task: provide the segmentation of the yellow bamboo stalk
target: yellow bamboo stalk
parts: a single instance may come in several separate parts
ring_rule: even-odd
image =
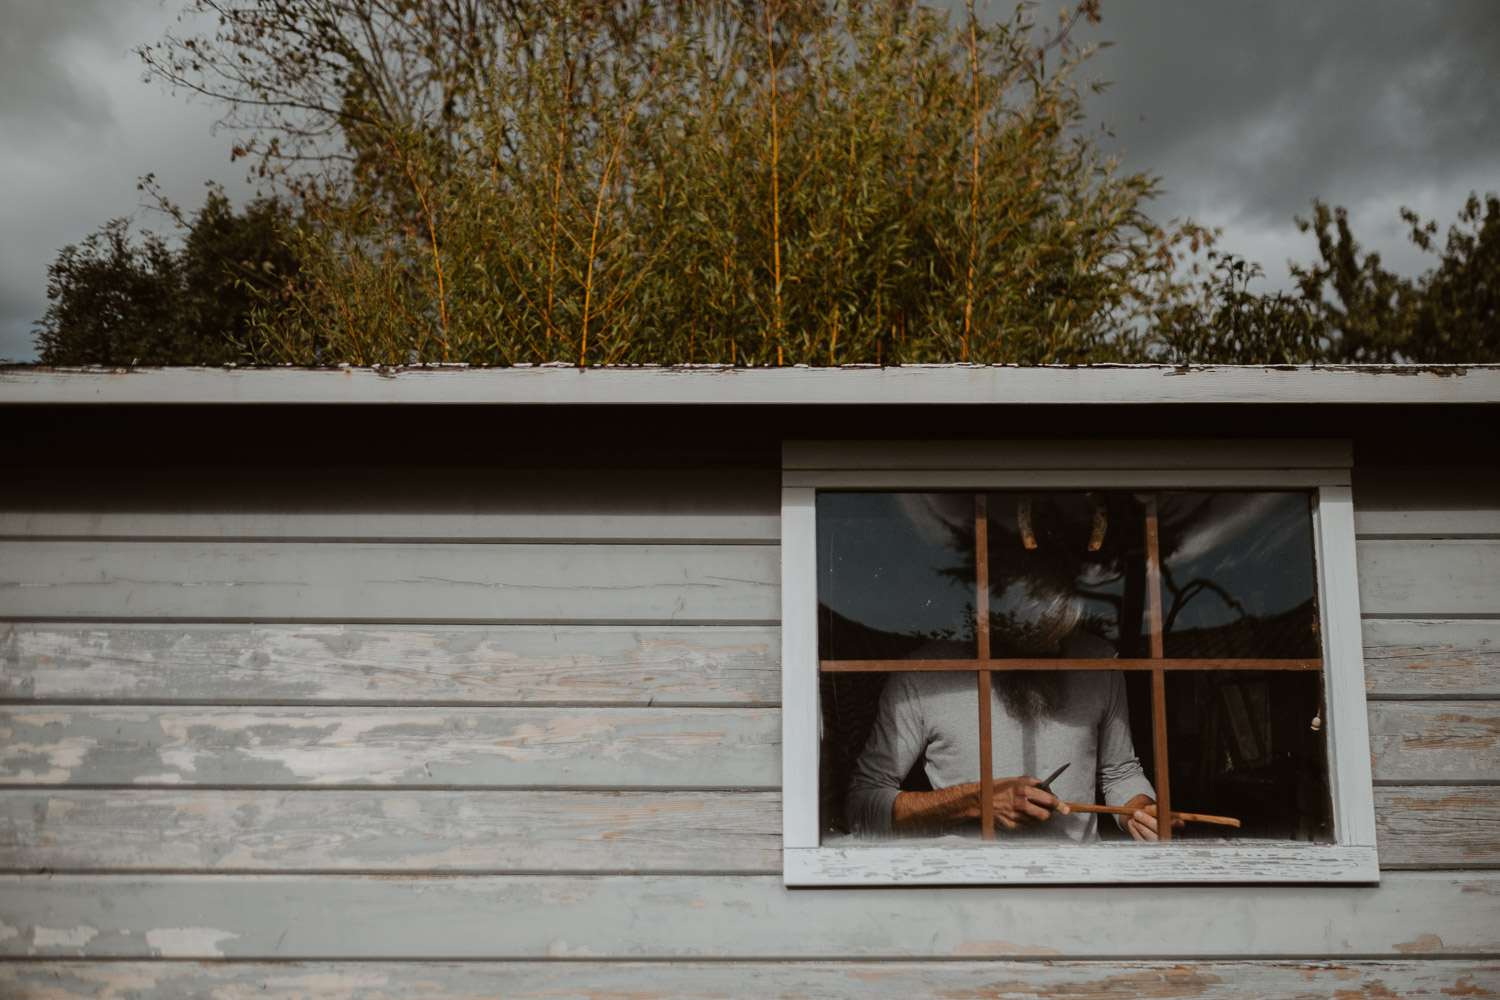
[[[963,335],[961,339],[961,360],[968,361],[969,345],[972,328],[972,315],[974,296],[974,276],[977,251],[979,173],[979,156],[980,104],[976,22],[973,0],[966,0],[969,23],[971,70],[973,89],[973,127],[971,193],[970,247],[966,281],[966,297]]]
[[[438,285],[439,301],[443,335],[443,353],[444,361],[449,360],[449,328],[446,304],[444,273],[438,244],[434,217],[424,192],[415,175],[410,162],[410,158],[396,149],[397,154],[401,157],[404,168],[422,207],[427,222]]]
[[[641,101],[654,80],[658,66],[654,66],[621,122],[621,127],[604,167],[596,200],[590,238],[585,283],[585,295],[579,357],[580,367],[586,363],[588,335],[594,279],[595,256],[598,248],[597,240],[602,210],[609,183],[609,178],[623,145],[631,123]]]
[[[559,223],[560,194],[566,144],[567,107],[570,98],[573,67],[570,60],[567,69],[562,109],[559,116],[558,152],[552,197],[552,226],[549,244],[549,263],[546,307],[544,316],[545,340],[551,340],[554,327],[552,317],[555,298],[555,282],[557,238]]]
[[[781,288],[782,278],[779,239],[780,220],[779,175],[779,122],[777,84],[778,69],[774,54],[774,1],[766,4],[768,65],[770,73],[770,106],[771,112],[773,221],[773,319],[778,347],[782,340],[783,318]]]

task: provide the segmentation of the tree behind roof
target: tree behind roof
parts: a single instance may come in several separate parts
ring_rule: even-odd
[[[1019,13],[998,26],[909,4],[609,4],[568,0],[549,5],[412,0],[391,6],[358,0],[281,0],[255,21],[260,4],[202,1],[225,18],[219,36],[155,50],[156,65],[182,83],[227,99],[253,131],[244,144],[273,175],[291,179],[305,199],[308,224],[296,234],[303,271],[292,297],[261,312],[259,361],[397,363],[417,361],[622,363],[717,362],[745,364],[948,361],[1039,363],[1121,360],[1139,353],[1138,317],[1181,290],[1171,283],[1172,248],[1195,229],[1162,230],[1143,212],[1155,181],[1121,174],[1081,135],[1082,105],[1071,75],[1083,56],[1062,32],[1045,39]]]

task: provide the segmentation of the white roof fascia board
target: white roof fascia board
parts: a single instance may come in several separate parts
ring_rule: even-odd
[[[0,369],[0,404],[214,404],[247,405],[303,404],[712,405],[1021,405],[1202,404],[1500,404],[1500,366],[1203,367],[1139,366],[1041,367],[957,365],[913,365],[899,367],[873,367],[748,369],[710,366],[581,368],[566,366],[494,368],[443,367],[390,369],[211,368],[59,369],[18,366]]]

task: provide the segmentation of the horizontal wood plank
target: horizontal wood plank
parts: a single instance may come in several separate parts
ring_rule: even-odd
[[[1454,615],[1480,615],[1500,617],[1500,539],[1429,540],[1376,539],[1360,541],[1357,546],[1360,604],[1362,614],[1438,618]]]
[[[0,940],[0,956],[339,959],[410,957],[469,959],[871,958],[1192,959],[1267,957],[1316,960],[1500,957],[1500,873],[1394,872],[1377,886],[1308,886],[1090,887],[786,889],[775,876],[400,876],[102,875],[0,876],[0,921],[12,930]]]
[[[187,539],[409,539],[477,541],[560,540],[776,541],[778,533],[777,471],[661,468],[543,469],[485,467],[337,468],[258,467],[252,475],[204,476],[200,469],[170,466],[139,470],[83,466],[14,478],[0,487],[0,536]]]
[[[779,701],[779,629],[769,626],[430,626],[424,627],[148,625],[116,624],[97,626],[14,624],[0,627],[0,697],[11,699],[207,703],[324,702],[337,704],[461,702],[468,706],[513,702],[754,705]]]
[[[1500,698],[1500,618],[1494,619],[1442,620],[1367,619],[1362,623],[1367,692],[1376,697],[1471,697]]]
[[[665,545],[459,544],[4,541],[0,543],[0,618],[175,619],[223,621],[442,622],[625,622],[722,623],[775,621],[779,618],[778,548],[761,545]]]
[[[1381,787],[1374,789],[1381,868],[1500,868],[1500,794],[1500,786],[1459,786],[1431,787]]]
[[[1458,783],[1493,782],[1500,778],[1500,703],[1489,701],[1455,702],[1370,702],[1368,709],[1374,780],[1379,781],[1419,783],[1440,781]]]
[[[772,792],[380,791],[332,790],[235,791],[134,789],[118,791],[13,790],[0,799],[0,867],[9,870],[224,870],[270,872],[340,870],[377,871],[620,871],[687,870],[780,871],[780,799]],[[1492,786],[1380,787],[1375,792],[1381,866],[1386,869],[1500,867],[1500,841],[1490,832],[1500,825],[1500,787]]]
[[[1500,962],[1457,959],[1437,963],[1412,960],[1369,962],[1091,962],[1001,961],[770,963],[700,962],[406,962],[311,963],[43,961],[0,966],[0,992],[7,996],[75,1000],[114,996],[145,1000],[199,1000],[204,996],[296,1000],[325,997],[344,1000],[462,1000],[499,996],[513,1000],[598,1000],[602,997],[642,1000],[691,1000],[732,997],[742,1000],[842,1000],[917,1000],[1005,998],[1009,1000],[1137,1000],[1141,997],[1171,997],[1198,1000],[1264,1000],[1269,997],[1302,998],[1492,998],[1500,996]]]
[[[549,871],[781,871],[779,794],[766,792],[413,791],[312,789],[288,791],[242,791],[133,789],[120,791],[10,790],[0,797],[0,869],[15,871],[145,870],[279,872],[306,871],[460,872]]]
[[[780,784],[778,709],[584,709],[575,707],[463,709],[180,708],[149,706],[118,708],[66,706],[12,707],[0,713],[0,785],[416,786],[773,788]]]
[[[1358,465],[1353,471],[1356,532],[1361,535],[1436,537],[1500,535],[1500,468],[1492,463],[1480,465],[1386,466]]]

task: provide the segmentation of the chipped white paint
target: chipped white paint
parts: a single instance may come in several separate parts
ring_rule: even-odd
[[[706,626],[689,629],[631,626],[558,626],[363,628],[347,626],[154,628],[124,625],[105,630],[22,628],[15,633],[16,685],[28,684],[38,697],[63,698],[80,694],[143,698],[324,700],[344,704],[375,700],[497,702],[537,700],[552,702],[751,703],[777,700],[775,626]]]
[[[725,708],[490,708],[467,711],[440,708],[320,709],[305,708],[221,709],[142,708],[130,711],[78,707],[69,712],[69,728],[38,730],[11,725],[25,739],[0,755],[0,784],[84,783],[98,785],[139,784],[141,776],[177,775],[164,783],[233,785],[448,784],[687,787],[774,787],[780,714],[772,708],[748,711]],[[75,766],[48,771],[37,765],[58,760],[62,754]]]
[[[69,928],[52,928],[40,926],[34,927],[32,931],[34,949],[62,948],[75,949],[81,953],[92,939],[98,936],[98,932],[95,928],[83,925]]]
[[[711,406],[758,404],[833,406],[976,404],[1000,408],[1017,405],[1095,406],[1105,404],[1374,404],[1407,405],[1500,402],[1500,366],[1375,366],[1295,367],[1122,365],[1096,366],[999,366],[936,364],[893,367],[857,366],[834,368],[793,367],[754,369],[709,366],[586,368],[564,367],[339,369],[245,369],[163,368],[51,370],[17,368],[0,370],[0,404],[90,405],[99,404],[353,404],[597,406],[601,404]]]
[[[224,953],[220,944],[242,936],[237,932],[205,927],[152,928],[145,933],[146,944],[157,956],[166,958],[187,957],[222,957]]]
[[[989,959],[947,959],[941,961],[695,962],[612,962],[605,960],[498,962],[321,962],[296,964],[237,962],[35,962],[0,967],[0,995],[65,1000],[204,1000],[449,1000],[501,997],[512,1000],[688,1000],[695,998],[859,998],[863,1000],[951,1000],[968,998],[1124,1000],[1139,997],[1169,997],[1199,1000],[1264,1000],[1268,997],[1408,998],[1495,997],[1500,979],[1500,964],[1479,959],[1300,962],[1246,961],[1012,961]]]
[[[1376,886],[1248,885],[1125,888],[1112,886],[906,887],[789,890],[777,876],[699,875],[458,875],[454,876],[144,875],[0,876],[0,919],[28,930],[33,926],[94,926],[100,932],[87,949],[89,957],[151,957],[145,934],[162,928],[218,928],[240,937],[195,943],[199,957],[274,958],[282,960],[380,959],[393,955],[443,959],[545,959],[552,942],[564,941],[570,953],[630,960],[712,958],[771,959],[943,958],[977,942],[998,957],[1027,957],[1030,949],[1052,948],[1063,958],[1167,959],[1403,957],[1419,946],[1433,959],[1500,954],[1500,872],[1391,872]],[[24,942],[0,942],[0,955],[24,954]],[[559,888],[574,894],[570,901],[557,900]]]

